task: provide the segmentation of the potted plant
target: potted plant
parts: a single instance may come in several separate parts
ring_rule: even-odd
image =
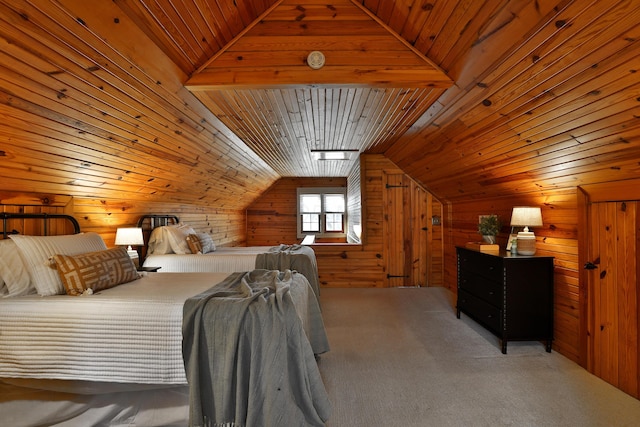
[[[501,224],[499,219],[497,215],[493,214],[491,215],[485,215],[481,216],[479,221],[478,228],[478,232],[483,236],[483,240],[488,243],[492,244],[496,244],[496,236],[499,232],[501,228]]]

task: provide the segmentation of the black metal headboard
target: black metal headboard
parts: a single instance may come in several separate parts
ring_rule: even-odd
[[[170,225],[179,223],[179,219],[176,215],[152,214],[154,215],[144,215],[139,218],[137,225],[139,228],[143,228],[143,230],[151,230],[157,227],[162,226]],[[144,223],[148,220],[148,225]]]
[[[10,220],[31,219],[38,219],[42,220],[43,226],[42,231],[42,235],[49,235],[50,224],[49,223],[51,219],[60,219],[68,221],[72,226],[75,234],[80,233],[80,226],[77,220],[73,217],[69,215],[63,214],[35,213],[11,213],[1,212],[0,217],[3,226],[2,231],[3,239],[5,239],[11,234],[16,234],[20,233],[16,229],[10,230],[8,229]]]
[[[147,247],[152,230],[158,227],[170,225],[179,223],[179,217],[175,215],[165,214],[147,214],[149,215],[144,215],[139,218],[137,223],[137,227],[142,228],[144,242],[144,246],[139,249],[141,263],[146,257]]]

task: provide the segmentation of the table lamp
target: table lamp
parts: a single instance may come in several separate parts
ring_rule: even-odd
[[[521,255],[534,255],[536,251],[535,242],[535,236],[533,232],[529,230],[529,226],[543,226],[541,211],[540,207],[514,207],[513,209],[510,226],[513,227],[524,227],[523,231],[517,233],[517,253]]]
[[[144,245],[144,241],[143,237],[142,228],[131,227],[129,228],[118,228],[116,234],[115,245],[123,246],[127,246],[127,252],[131,258],[138,258],[138,252],[132,249],[132,245],[137,246]]]

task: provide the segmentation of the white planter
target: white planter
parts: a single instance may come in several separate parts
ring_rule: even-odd
[[[494,235],[482,235],[484,242],[491,244],[495,244],[496,242],[496,236]]]

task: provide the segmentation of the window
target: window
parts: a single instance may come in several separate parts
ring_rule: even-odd
[[[305,235],[312,234],[321,237],[342,237],[346,236],[346,188],[342,187],[335,188],[298,188],[297,192],[298,196],[298,237],[302,239]]]

